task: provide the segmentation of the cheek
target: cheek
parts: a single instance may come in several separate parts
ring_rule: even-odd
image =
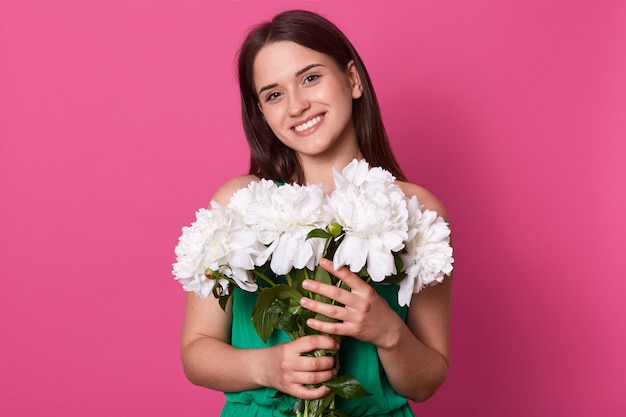
[[[333,101],[340,107],[342,112],[347,111],[351,113],[352,109],[353,99],[353,94],[351,86],[347,80],[343,82],[338,81],[333,90]]]
[[[263,113],[265,122],[278,138],[280,139],[282,135],[281,134],[283,123],[282,113],[274,106],[272,106],[270,110],[266,109]]]
[[[265,120],[268,125],[273,128],[276,125],[279,118],[275,106],[269,107],[268,105],[268,107],[264,109],[262,113]]]
[[[336,102],[338,107],[337,109],[341,114],[344,118],[350,119],[352,118],[353,100],[350,90],[344,90],[341,95],[336,98]]]

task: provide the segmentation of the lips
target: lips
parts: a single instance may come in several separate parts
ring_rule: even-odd
[[[323,115],[319,115],[315,117],[314,117],[303,123],[295,126],[292,128],[297,132],[302,132],[306,130],[311,128],[319,123],[323,119]]]

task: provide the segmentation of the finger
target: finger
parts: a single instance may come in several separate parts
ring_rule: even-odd
[[[329,336],[321,335],[307,335],[299,338],[291,342],[293,348],[297,353],[299,355],[310,352],[316,350],[324,350],[335,351],[339,349],[340,345],[338,341],[333,338]]]
[[[320,260],[319,265],[325,270],[336,277],[341,280],[349,287],[353,290],[357,289],[364,285],[368,285],[363,279],[351,271],[346,267],[342,267],[336,270],[332,261],[325,258]]]
[[[348,330],[348,326],[343,322],[329,322],[311,318],[306,322],[309,327],[314,330],[324,333],[345,336],[349,336]]]
[[[328,298],[337,302],[341,304],[346,305],[350,298],[350,291],[331,285],[319,282],[311,279],[303,280],[302,287],[306,290]],[[302,303],[304,301],[306,304],[306,300],[303,299],[299,302],[306,308],[310,308]]]
[[[321,385],[318,387],[309,387],[299,384],[293,386],[293,388],[289,394],[297,398],[300,398],[304,400],[311,400],[321,398],[329,394],[331,390],[327,386]],[[313,384],[317,385],[319,383],[325,382],[331,378],[327,378]]]
[[[300,300],[300,305],[305,308],[313,312],[323,315],[332,319],[338,320],[342,321],[348,318],[348,313],[344,307],[333,304],[326,303],[314,300],[307,297],[302,297]],[[329,295],[328,298],[334,298]]]
[[[297,372],[314,373],[331,371],[333,373],[335,361],[334,357],[330,356],[313,357],[305,356],[300,356],[294,365],[294,371]],[[308,383],[315,383],[313,382],[305,382]]]

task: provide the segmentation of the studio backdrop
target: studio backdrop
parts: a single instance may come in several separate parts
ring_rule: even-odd
[[[626,407],[623,391],[626,366],[624,237],[626,134],[626,2],[537,0],[515,1],[374,1],[24,0],[0,0],[0,415],[10,417],[43,415],[84,416],[218,416],[224,394],[191,385],[183,374],[178,351],[185,295],[170,273],[177,237],[222,182],[247,170],[249,154],[241,126],[235,64],[237,50],[248,29],[280,11],[297,7],[319,12],[337,24],[354,43],[370,71],[393,148],[410,179],[435,193],[449,210],[455,243],[455,271],[452,314],[452,357],[448,379],[436,395],[425,403],[412,405],[417,416],[624,416]]]

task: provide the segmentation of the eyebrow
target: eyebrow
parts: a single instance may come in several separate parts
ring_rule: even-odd
[[[318,63],[314,63],[316,64],[312,64],[308,65],[301,69],[296,72],[294,76],[297,77],[305,73],[311,69],[317,67],[322,67],[325,65]],[[277,83],[273,83],[265,86],[261,88],[258,92],[258,96],[260,96],[262,92],[277,87],[278,85]]]

